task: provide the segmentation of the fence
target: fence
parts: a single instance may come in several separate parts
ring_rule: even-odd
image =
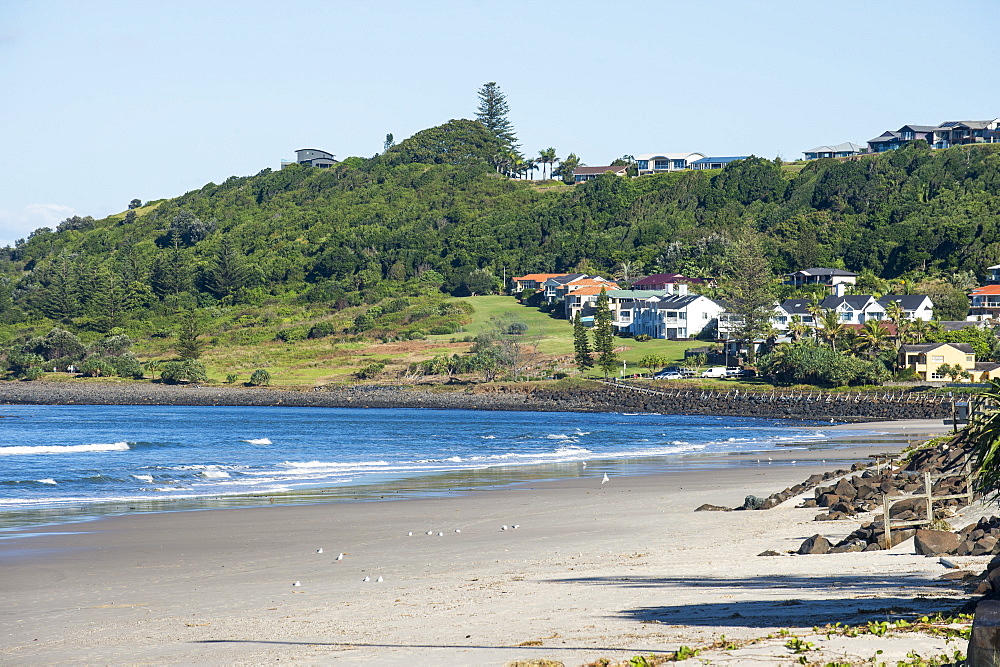
[[[924,492],[891,496],[883,494],[883,515],[885,534],[885,548],[888,549],[892,547],[891,530],[915,526],[929,525],[934,521],[933,504],[936,501],[954,499],[965,499],[971,506],[974,493],[971,481],[970,464],[967,462],[960,474],[950,473],[944,473],[933,475],[929,472],[923,472],[924,486]],[[924,519],[917,519],[892,523],[890,516],[890,507],[900,501],[914,498],[925,498],[926,515]],[[933,496],[933,480],[957,476],[963,476],[967,485],[964,493]]]

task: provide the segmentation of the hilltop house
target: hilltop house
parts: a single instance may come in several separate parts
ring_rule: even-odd
[[[897,149],[910,142],[924,139],[932,148],[939,149],[948,148],[952,146],[985,143],[1000,143],[1000,119],[977,121],[947,121],[935,126],[905,125],[895,132],[889,131],[867,142],[871,152],[881,152]]]
[[[527,289],[532,289],[537,290],[542,287],[543,283],[547,280],[567,275],[569,274],[545,273],[540,273],[536,274],[527,274],[521,277],[511,277],[511,293],[518,294]]]
[[[717,325],[718,319],[725,308],[721,304],[705,296],[688,294],[686,285],[680,284],[678,292],[656,292],[648,290],[613,290],[608,292],[609,302],[612,312],[612,326],[620,333],[634,336],[644,334],[654,338],[679,339],[692,338]]]
[[[735,156],[733,157],[705,157],[694,161],[690,163],[690,169],[698,170],[713,169],[722,169],[732,162],[748,158],[749,156]]]
[[[335,158],[334,154],[318,149],[300,149],[296,151],[296,163],[308,166],[312,166],[322,168],[329,168],[338,162]],[[291,163],[283,161],[282,167],[286,166]]]
[[[784,284],[799,287],[807,285],[823,285],[829,287],[837,285],[855,285],[858,274],[840,269],[822,268],[808,268],[785,275]]]
[[[617,289],[617,284],[600,276],[576,273],[556,276],[544,281],[541,286],[544,290],[544,295],[546,302],[551,304],[564,301],[567,295],[580,288],[595,286],[603,286],[609,289]]]
[[[620,166],[577,167],[573,172],[574,180],[574,184],[576,184],[595,179],[602,174],[609,172],[617,176],[625,177],[627,175],[628,165]]]
[[[835,145],[826,145],[817,147],[803,152],[806,160],[811,160],[823,158],[842,158],[862,154],[867,152],[867,146],[846,142]]]
[[[582,318],[590,322],[596,310],[596,303],[602,291],[608,292],[618,289],[618,284],[609,282],[601,283],[594,281],[581,281],[564,286],[565,294],[563,298],[565,317],[572,322],[578,311]]]
[[[666,172],[679,171],[688,169],[691,162],[706,157],[700,153],[664,153],[658,154],[651,153],[640,155],[635,158],[639,176],[643,175]]]

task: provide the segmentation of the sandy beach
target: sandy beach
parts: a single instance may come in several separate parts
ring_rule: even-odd
[[[812,634],[811,627],[828,623],[859,623],[905,613],[925,613],[954,608],[968,596],[959,583],[937,580],[946,571],[936,560],[913,554],[912,539],[889,551],[812,556],[757,556],[768,549],[787,553],[816,532],[838,539],[857,527],[857,521],[813,522],[816,509],[796,509],[794,500],[767,511],[693,512],[702,503],[738,507],[747,494],[765,496],[842,464],[830,462],[831,451],[788,450],[763,461],[714,469],[696,464],[683,472],[613,477],[603,485],[600,472],[571,479],[486,488],[462,495],[379,502],[343,502],[133,515],[17,531],[0,541],[0,583],[4,604],[0,614],[0,660],[5,664],[260,664],[268,662],[410,665],[502,665],[509,661],[547,658],[571,665],[706,645],[724,636],[737,639],[759,638],[786,628],[815,644],[809,660],[866,660],[882,649],[880,660],[902,659],[913,649],[926,656],[964,648],[964,643],[918,635],[846,638]],[[864,443],[834,455],[847,462],[905,446],[905,441],[946,431],[939,420],[836,426],[846,438],[859,427],[896,437],[896,445]],[[713,664],[799,664],[783,636],[734,650],[706,649],[699,657]],[[990,557],[955,558],[978,573]],[[977,519],[983,509],[974,507],[953,522],[956,527]]]

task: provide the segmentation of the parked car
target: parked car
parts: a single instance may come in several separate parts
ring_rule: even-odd
[[[729,376],[727,367],[712,367],[700,373],[702,378],[717,378],[721,379]]]
[[[683,379],[684,376],[679,372],[673,371],[668,372],[660,372],[652,376],[656,379],[674,380],[678,380]]]

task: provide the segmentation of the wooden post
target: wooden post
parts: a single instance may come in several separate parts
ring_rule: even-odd
[[[929,526],[934,521],[933,510],[932,485],[930,472],[924,472],[924,486],[926,497],[926,518]]]
[[[885,548],[887,550],[891,548],[890,510],[889,496],[884,493],[883,500],[884,526]]]

